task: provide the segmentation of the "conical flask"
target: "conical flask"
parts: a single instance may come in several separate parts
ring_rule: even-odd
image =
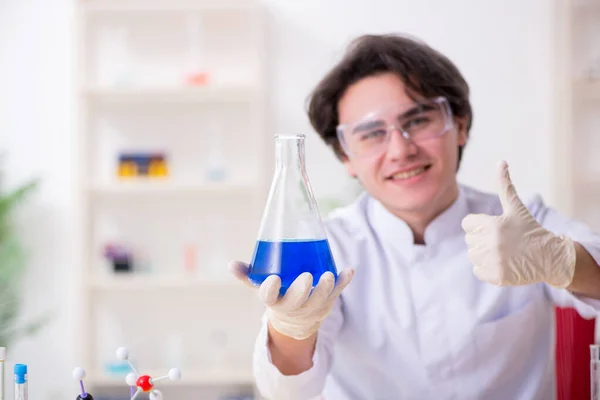
[[[322,274],[327,271],[331,271],[337,279],[337,272],[323,224],[307,174],[305,164],[305,134],[285,136],[281,135],[275,136],[276,160],[276,168],[261,223],[256,244],[249,271],[249,279],[254,285],[259,285],[270,275],[278,275],[282,283],[280,294],[283,295],[296,278],[304,272],[310,272],[313,277],[313,286],[317,284]]]

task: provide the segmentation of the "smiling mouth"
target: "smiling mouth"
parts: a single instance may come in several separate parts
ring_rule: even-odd
[[[426,172],[429,168],[430,170],[431,164],[416,168],[410,170],[397,173],[387,178],[390,180],[406,180]]]

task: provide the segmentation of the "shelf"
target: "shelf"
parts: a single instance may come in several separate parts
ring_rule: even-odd
[[[107,87],[89,87],[83,92],[93,100],[108,103],[157,103],[180,102],[252,102],[258,92],[257,88],[251,85],[221,84],[209,84],[205,86],[189,87],[158,87],[154,88],[134,87],[125,87],[121,88]]]
[[[166,181],[124,181],[104,184],[95,184],[90,187],[90,191],[94,194],[102,196],[121,195],[149,195],[153,196],[160,195],[198,195],[243,193],[246,195],[253,193],[258,193],[260,189],[258,185],[249,183],[223,182],[213,182],[194,184],[181,183]]]
[[[76,74],[81,78],[75,90],[78,100],[77,169],[83,173],[76,184],[83,212],[78,228],[81,252],[73,267],[78,276],[77,285],[82,306],[73,325],[79,331],[73,346],[83,366],[88,365],[87,384],[127,393],[125,377],[104,369],[95,356],[95,349],[111,346],[113,336],[135,338],[156,327],[153,315],[136,315],[139,305],[150,303],[172,324],[183,327],[186,337],[206,328],[206,321],[172,309],[182,302],[196,302],[202,307],[198,311],[212,318],[227,306],[239,311],[235,323],[223,323],[222,330],[228,335],[255,329],[264,310],[255,290],[237,281],[226,269],[198,263],[197,271],[186,271],[185,252],[186,229],[199,229],[197,242],[211,235],[213,207],[219,211],[215,216],[222,224],[224,234],[230,233],[232,244],[222,251],[244,254],[239,243],[253,242],[257,216],[254,211],[268,192],[272,177],[265,169],[264,153],[272,151],[266,138],[271,137],[264,105],[268,91],[265,82],[269,46],[265,23],[264,3],[259,0],[76,0]],[[229,363],[220,362],[215,371],[206,361],[215,343],[208,337],[197,337],[193,347],[198,356],[198,363],[182,365],[182,381],[161,381],[159,385],[188,388],[206,386],[254,386],[251,364],[252,342],[237,345]],[[175,160],[169,164],[169,177],[118,178],[115,156],[122,148],[137,149],[166,147]],[[114,274],[110,265],[98,252],[108,239],[116,236],[145,248],[157,269]],[[214,116],[215,129],[244,133],[240,151],[233,149],[226,159],[237,164],[228,168],[226,179],[217,180],[217,174],[210,175],[210,137],[197,137],[208,125],[206,115]],[[200,19],[204,42],[197,43],[204,63],[209,67],[206,83],[188,81],[195,46],[190,17]],[[152,335],[138,345],[137,352],[151,352],[165,344]],[[156,364],[141,373],[156,377],[169,373]],[[119,327],[113,324],[131,316],[132,321]],[[199,250],[211,251],[210,242]],[[131,74],[118,74],[127,66]],[[179,134],[175,139],[169,127]],[[222,307],[213,307],[217,300]]]
[[[89,13],[116,12],[165,12],[170,11],[174,12],[203,11],[217,10],[222,11],[241,11],[258,9],[259,4],[255,1],[247,0],[156,0],[152,1],[148,0],[88,0],[83,3],[84,10]]]
[[[251,370],[234,370],[234,369],[218,371],[187,371],[182,368],[182,379],[178,381],[170,381],[166,380],[158,382],[156,386],[171,386],[175,385],[180,386],[202,386],[217,385],[221,386],[226,385],[254,385],[254,380],[253,375]],[[99,371],[92,371],[86,378],[86,383],[97,386],[126,386],[124,376],[114,376],[105,374]],[[158,371],[147,373],[149,372],[141,370],[140,373],[149,375],[153,377],[164,376],[169,371]]]
[[[157,276],[141,274],[126,274],[119,276],[95,277],[90,279],[89,286],[96,291],[138,291],[171,290],[202,290],[219,289],[229,290],[252,293],[251,288],[244,286],[241,282],[235,281],[233,275],[230,279],[216,280],[203,279],[191,275]]]
[[[577,94],[589,99],[600,99],[600,79],[595,80],[591,81],[591,80],[580,79],[576,80],[574,84]]]

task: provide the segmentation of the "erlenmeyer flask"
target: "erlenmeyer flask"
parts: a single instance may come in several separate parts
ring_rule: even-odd
[[[323,225],[306,171],[305,162],[304,134],[285,136],[279,135],[275,137],[276,149],[276,168],[260,227],[257,241],[249,271],[249,279],[254,285],[259,285],[270,275],[275,274],[279,276],[282,283],[280,294],[284,294],[295,279],[304,272],[310,272],[313,277],[313,286],[317,284],[322,274],[327,271],[331,271],[337,279],[337,272]]]

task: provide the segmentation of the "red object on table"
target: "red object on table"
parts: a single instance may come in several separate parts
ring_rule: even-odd
[[[148,375],[143,375],[138,378],[136,382],[136,386],[141,389],[142,389],[143,392],[149,392],[153,389],[154,385],[153,385],[151,377]]]
[[[556,368],[557,400],[585,400],[590,399],[590,354],[589,345],[594,343],[595,329],[595,319],[586,320],[579,316],[575,310],[570,308],[556,308]]]

